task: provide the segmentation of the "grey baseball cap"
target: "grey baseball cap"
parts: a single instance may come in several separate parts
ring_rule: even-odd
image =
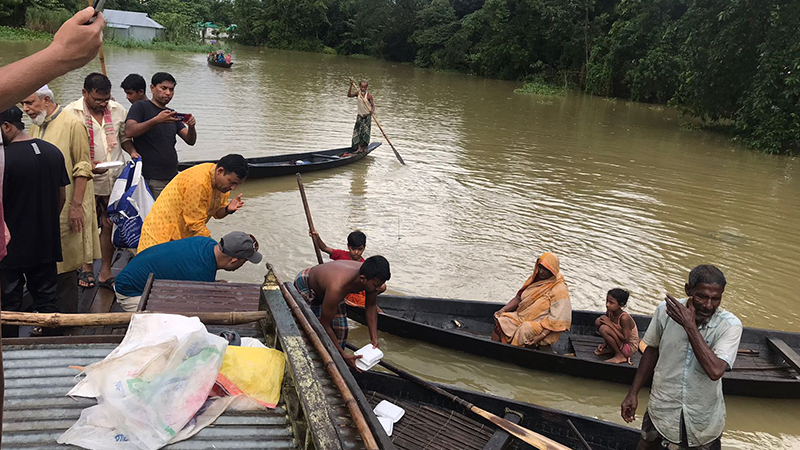
[[[253,235],[238,231],[234,231],[225,235],[219,242],[222,252],[227,255],[234,258],[243,258],[253,263],[258,263],[262,260],[262,256],[258,251],[258,243]]]

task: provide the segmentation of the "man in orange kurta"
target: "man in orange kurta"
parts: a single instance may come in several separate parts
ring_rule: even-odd
[[[501,309],[495,313],[495,328],[492,334],[492,340],[519,346],[533,346],[552,345],[558,340],[562,332],[569,330],[571,325],[571,305],[569,292],[563,276],[560,271],[558,258],[553,253],[545,253],[537,260],[533,273],[511,301]]]
[[[206,225],[212,216],[219,219],[234,213],[245,204],[240,195],[228,202],[230,192],[243,183],[248,174],[247,162],[241,155],[231,154],[222,158],[219,162],[199,164],[180,173],[164,188],[144,221],[138,251],[141,252],[148,248],[166,242],[196,236],[210,237],[210,232]]]

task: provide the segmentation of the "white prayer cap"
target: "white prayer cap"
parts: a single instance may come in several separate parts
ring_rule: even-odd
[[[46,83],[43,87],[39,88],[36,92],[37,97],[41,98],[48,97],[49,97],[52,102],[54,102],[54,95],[52,91],[48,86]]]

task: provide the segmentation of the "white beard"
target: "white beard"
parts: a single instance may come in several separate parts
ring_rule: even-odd
[[[46,111],[47,110],[43,110],[39,112],[39,113],[35,118],[31,117],[31,120],[33,124],[39,126],[43,125],[44,122],[47,116]]]

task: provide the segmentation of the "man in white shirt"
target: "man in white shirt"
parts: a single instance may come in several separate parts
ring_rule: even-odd
[[[687,299],[677,300],[668,294],[665,301],[657,307],[643,340],[647,347],[642,357],[633,383],[621,406],[621,416],[629,423],[635,419],[639,391],[651,377],[653,381],[647,410],[643,419],[642,435],[636,450],[657,450],[663,447],[672,450],[717,450],[721,448],[721,437],[725,423],[725,407],[722,390],[722,375],[733,367],[742,333],[741,321],[730,312],[719,309],[726,282],[724,275],[718,268],[710,265],[700,265],[691,270],[685,289]]]
[[[128,112],[122,105],[111,99],[111,81],[102,73],[91,73],[85,78],[81,98],[64,107],[64,111],[73,114],[85,124],[89,134],[90,152],[92,156],[94,190],[98,216],[101,221],[100,241],[101,249],[101,267],[97,279],[97,284],[111,288],[112,280],[111,266],[114,250],[111,237],[112,225],[106,213],[109,197],[115,181],[123,169],[122,165],[109,169],[101,169],[94,166],[100,163],[119,162],[125,164],[127,154],[134,159],[139,157],[130,138],[125,136],[125,120]],[[84,263],[84,271],[93,271],[93,261]]]

